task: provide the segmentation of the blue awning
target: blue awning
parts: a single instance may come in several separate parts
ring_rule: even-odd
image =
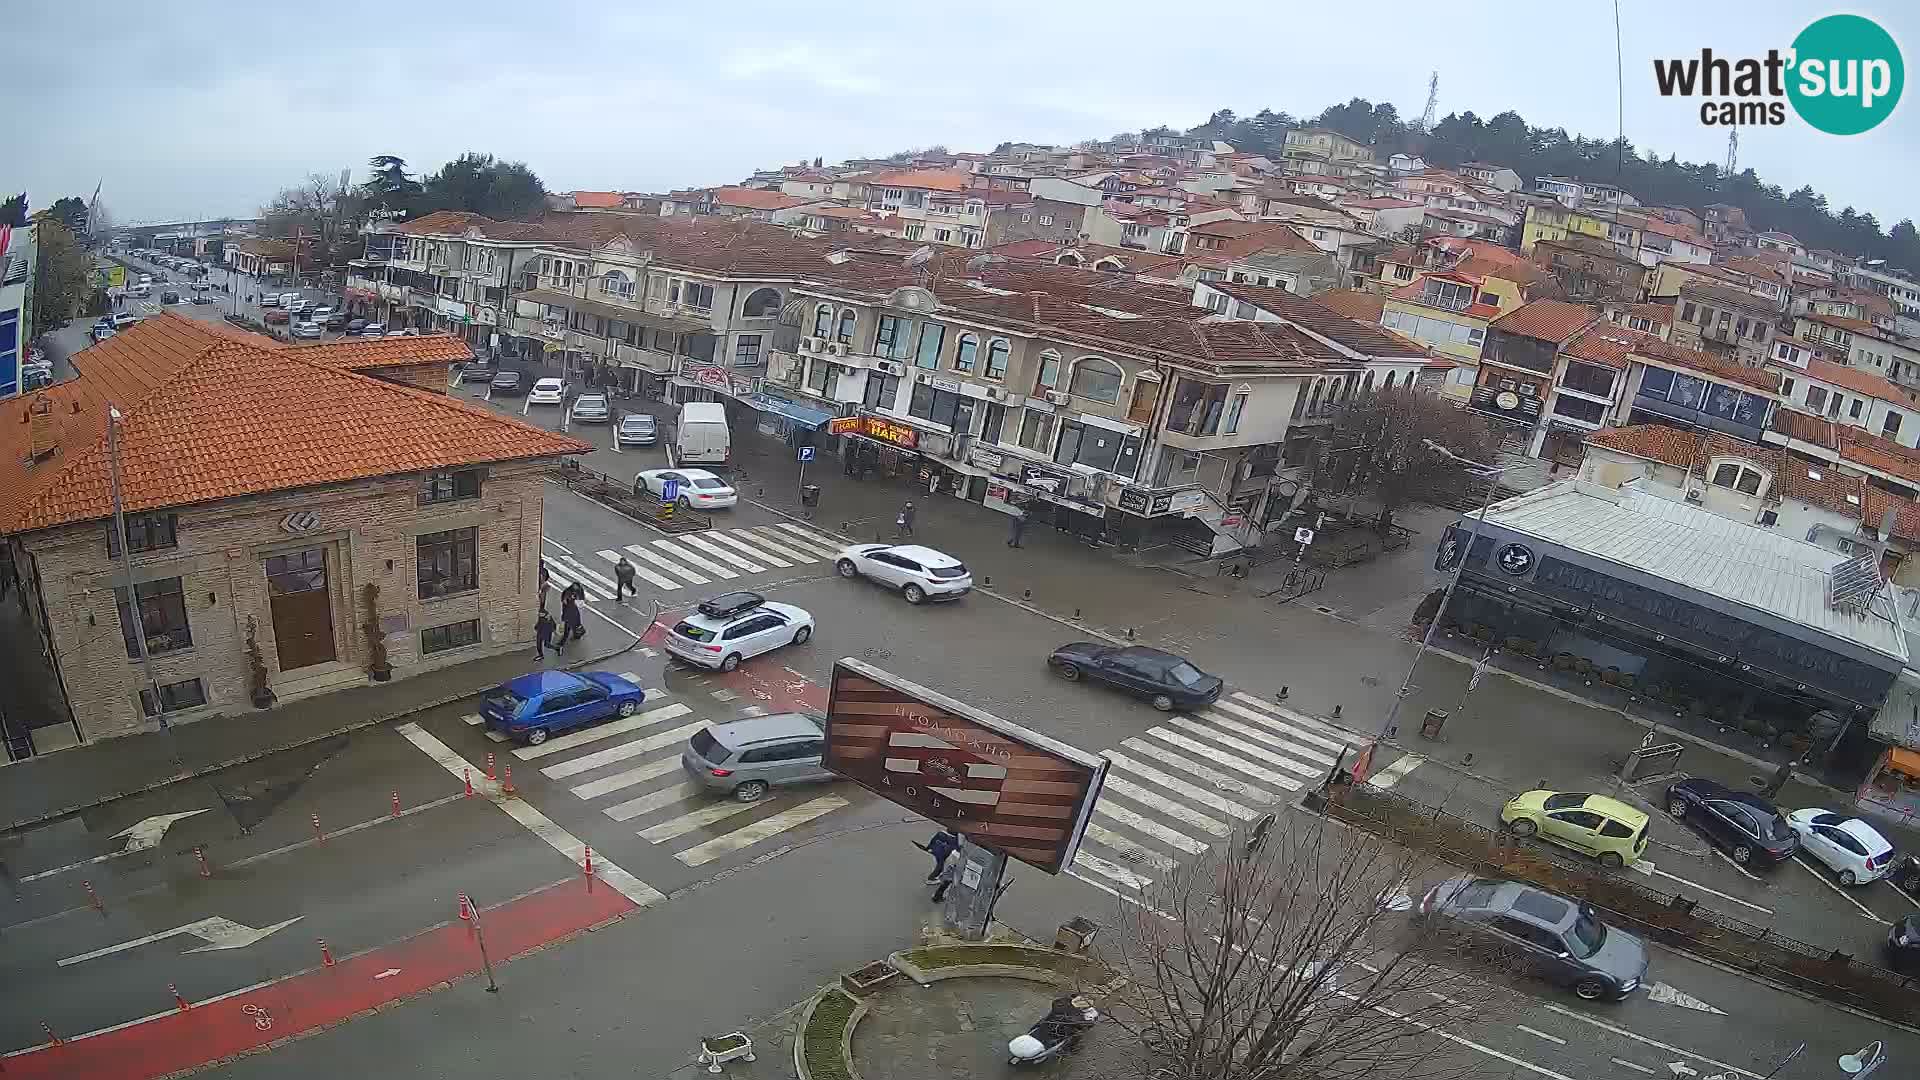
[[[763,395],[756,395],[746,400],[758,410],[778,415],[812,429],[817,429],[834,417],[832,413],[780,399],[769,398]]]

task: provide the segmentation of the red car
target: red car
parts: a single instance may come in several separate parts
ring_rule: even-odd
[[[287,324],[291,319],[287,311],[279,309],[268,309],[263,314],[263,319],[266,324],[271,325]]]

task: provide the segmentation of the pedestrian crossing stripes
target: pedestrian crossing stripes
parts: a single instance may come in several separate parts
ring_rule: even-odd
[[[703,586],[740,577],[835,559],[843,545],[827,535],[788,524],[719,530],[599,550],[596,557],[610,566],[627,557],[638,578],[668,592],[690,586]],[[550,576],[564,584],[580,583],[591,600],[613,599],[616,588],[610,570],[598,564],[590,567],[568,554],[548,556]]]
[[[674,858],[689,867],[698,867],[762,843],[849,805],[837,786],[818,785],[778,788],[758,802],[741,802],[691,781],[681,765],[681,752],[690,737],[708,722],[691,718],[692,709],[684,703],[669,701],[666,691],[648,689],[642,711],[509,751],[519,761],[534,762],[547,779],[569,782],[568,794],[595,805],[608,819],[631,826],[643,841],[671,849]],[[470,726],[483,726],[482,716],[468,713],[461,719]],[[638,684],[638,675],[627,671],[620,676]]]
[[[1360,746],[1364,738],[1280,705],[1237,691],[1196,712],[1168,716],[1164,723],[1107,751],[1108,773],[1070,872],[1104,888],[1146,889],[1187,861],[1201,856],[1265,814],[1280,800],[1325,776],[1347,748]],[[1426,760],[1410,754],[1377,773],[1374,781],[1390,787]]]

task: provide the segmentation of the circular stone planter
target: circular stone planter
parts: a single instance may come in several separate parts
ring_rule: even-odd
[[[860,1074],[853,1068],[851,1044],[853,1031],[868,1009],[864,1001],[846,994],[837,984],[823,990],[810,1000],[801,1017],[794,1043],[794,1065],[798,1080],[861,1080]],[[814,1021],[824,1005],[829,1010],[847,1009],[847,1013],[833,1042],[833,1050],[821,1054],[813,1063],[809,1063],[809,1050],[826,1050],[816,1044],[826,1039],[830,1032],[826,1030],[814,1032]]]

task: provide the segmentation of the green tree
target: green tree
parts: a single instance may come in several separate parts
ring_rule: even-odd
[[[33,297],[35,328],[49,328],[73,316],[79,303],[91,293],[91,260],[80,246],[74,233],[50,215],[43,217],[36,231],[37,248]]]
[[[369,161],[370,177],[361,187],[361,193],[369,203],[388,210],[407,212],[413,209],[422,195],[422,184],[408,173],[405,159],[394,155],[375,155]]]
[[[49,208],[48,212],[75,235],[81,235],[86,232],[88,220],[88,209],[85,201],[75,196],[67,196],[56,200]]]
[[[27,224],[27,195],[23,192],[0,202],[0,226],[11,226],[20,227]]]
[[[526,219],[540,213],[545,207],[546,190],[540,179],[524,162],[497,161],[491,154],[469,152],[444,165],[424,182],[420,205],[421,211],[451,210],[475,213],[498,220]]]

